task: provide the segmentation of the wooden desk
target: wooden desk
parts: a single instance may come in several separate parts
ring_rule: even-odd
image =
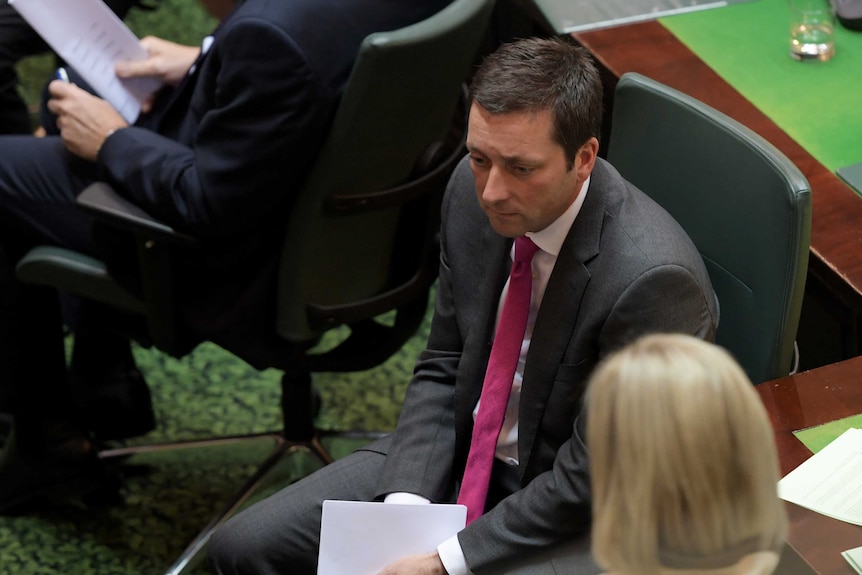
[[[860,357],[758,385],[757,390],[770,415],[773,426],[783,475],[788,474],[812,454],[791,432],[797,430],[862,413],[862,357]],[[862,546],[862,527],[842,522],[791,504],[787,503],[791,525],[788,542],[816,573],[823,575],[854,575],[854,571],[840,555],[841,551]]]
[[[772,143],[799,167],[809,181],[813,190],[811,253],[805,301],[799,339],[804,368],[816,367],[862,354],[862,221],[862,199],[830,171],[823,166],[767,117],[713,71],[658,22],[653,21],[614,28],[572,34],[576,40],[591,51],[604,68],[607,92],[610,97],[618,76],[630,71],[641,73],[695,97],[748,126]],[[608,98],[607,106],[612,107],[612,100]],[[814,353],[806,353],[817,347]]]

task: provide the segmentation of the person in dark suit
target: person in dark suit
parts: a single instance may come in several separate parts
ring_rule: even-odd
[[[100,439],[123,439],[145,433],[155,428],[155,420],[148,388],[140,372],[136,369],[125,340],[103,334],[88,337],[79,325],[77,343],[71,364],[69,376],[78,398],[79,407]],[[18,92],[18,78],[14,67],[21,59],[51,51],[49,46],[6,0],[0,0],[0,134],[34,134],[26,104]],[[143,3],[139,0],[105,0],[106,5],[122,19],[133,8],[152,10],[158,6],[158,0]],[[233,8],[233,0],[198,0],[211,15],[220,20]],[[64,298],[67,322],[72,323],[78,315],[76,302],[68,298]],[[4,413],[1,419],[5,423],[7,418]],[[5,429],[0,434],[5,437]]]
[[[589,558],[590,498],[587,453],[583,439],[582,400],[588,375],[601,358],[646,332],[681,332],[712,340],[719,320],[716,300],[700,254],[674,219],[597,155],[602,111],[601,80],[588,52],[563,40],[528,39],[506,44],[485,59],[472,80],[467,142],[469,154],[456,168],[442,203],[441,260],[435,311],[426,350],[420,354],[397,427],[391,435],[329,465],[232,518],[213,535],[208,551],[216,573],[313,574],[317,563],[321,507],[323,499],[426,503],[455,502],[461,489],[476,416],[483,414],[480,399],[502,295],[513,256],[513,238],[527,237],[540,248],[530,263],[533,271],[531,307],[496,451],[484,513],[431,554],[405,557],[383,570],[383,574],[587,573],[599,571]]]
[[[179,285],[187,330],[218,343],[244,336],[242,326],[267,319],[267,278],[274,273],[283,216],[321,146],[363,38],[374,32],[399,28],[430,17],[451,0],[396,1],[390,0],[238,0],[235,9],[198,50],[149,37],[143,41],[151,56],[142,62],[117,65],[119,77],[155,75],[166,83],[132,127],[107,102],[71,83],[52,81],[47,107],[55,116],[59,135],[42,138],[7,136],[0,139],[0,410],[13,414],[13,430],[0,458],[0,510],[6,510],[44,491],[82,480],[101,479],[102,471],[88,435],[90,422],[75,410],[65,364],[60,310],[53,290],[21,284],[14,278],[15,263],[33,246],[40,244],[63,246],[104,259],[111,270],[133,290],[136,277],[123,267],[128,238],[99,233],[91,218],[75,208],[75,196],[95,179],[109,182],[125,197],[158,219],[201,239],[204,248],[176,253],[180,264],[173,281]],[[100,333],[96,313],[81,311],[75,330],[75,354],[82,339],[90,339],[90,363],[109,361],[117,354],[129,354],[127,342]]]

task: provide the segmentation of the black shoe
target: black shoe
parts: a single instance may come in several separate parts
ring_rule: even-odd
[[[155,420],[149,388],[139,370],[133,365],[110,366],[96,375],[71,372],[70,377],[71,385],[77,401],[82,424],[91,430],[97,440],[121,440],[145,434],[155,429]]]
[[[88,441],[82,451],[79,447],[70,448],[70,443],[47,449],[41,457],[26,456],[19,454],[14,441],[9,441],[0,455],[0,515],[16,514],[26,510],[27,506],[45,498],[68,500],[104,502],[119,499],[119,478],[99,460]]]

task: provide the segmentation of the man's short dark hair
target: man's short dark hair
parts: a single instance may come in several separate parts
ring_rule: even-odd
[[[567,158],[572,164],[579,148],[591,137],[599,137],[602,118],[602,83],[597,69],[589,52],[567,40],[531,38],[502,45],[494,52],[486,57],[474,75],[471,85],[471,99],[492,114],[551,110],[554,129],[553,137],[564,149]]]

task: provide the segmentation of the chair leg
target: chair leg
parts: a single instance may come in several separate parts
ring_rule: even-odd
[[[297,371],[291,373],[285,372],[282,378],[282,409],[284,424],[284,436],[287,442],[302,446],[317,457],[324,464],[332,463],[333,458],[320,442],[323,437],[350,440],[364,440],[369,442],[387,436],[387,432],[360,430],[322,430],[315,427],[314,421],[321,408],[321,398],[312,385],[311,373],[307,371]]]
[[[311,381],[311,374],[306,371],[282,376],[282,407],[284,418],[284,430],[273,453],[263,462],[219,515],[213,518],[166,571],[166,575],[178,575],[205,546],[216,529],[231,517],[254,492],[267,474],[284,458],[299,450],[303,450],[309,452],[325,465],[332,462],[333,458],[320,442],[314,426],[314,418],[319,410],[319,399],[315,397]]]
[[[166,575],[176,575],[181,573],[185,568],[205,546],[217,528],[231,517],[254,492],[268,472],[284,457],[294,452],[296,447],[287,442],[282,440],[270,455],[247,481],[223,510],[208,523],[188,545],[166,572]]]
[[[314,420],[320,409],[320,397],[315,393],[312,383],[311,372],[301,369],[291,372],[285,371],[281,379],[282,393],[281,402],[284,430],[284,437],[289,441],[303,443],[309,441],[316,436]]]

